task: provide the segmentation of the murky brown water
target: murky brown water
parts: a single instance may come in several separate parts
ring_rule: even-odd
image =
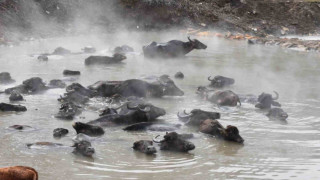
[[[58,111],[59,105],[57,98],[66,90],[62,89],[50,90],[43,94],[25,96],[26,101],[21,103],[29,109],[25,113],[0,113],[0,166],[26,165],[36,168],[42,180],[73,179],[77,180],[98,179],[256,179],[320,179],[320,98],[319,94],[320,70],[320,56],[316,54],[285,50],[277,47],[251,46],[242,41],[234,41],[212,38],[199,39],[208,45],[208,49],[204,51],[194,51],[182,60],[169,60],[157,61],[145,59],[142,55],[130,55],[123,65],[84,67],[84,59],[89,55],[60,56],[50,57],[49,62],[41,62],[28,54],[51,52],[59,45],[76,52],[86,45],[94,45],[98,50],[98,54],[111,54],[108,50],[118,45],[127,44],[133,46],[137,52],[141,52],[141,46],[152,41],[166,41],[172,39],[187,39],[183,34],[136,33],[114,35],[68,37],[28,42],[12,47],[0,47],[0,72],[8,71],[17,82],[7,86],[0,86],[0,90],[19,84],[27,78],[38,76],[47,81],[57,78],[63,78],[62,73],[64,69],[80,70],[82,74],[76,81],[86,86],[100,80],[121,80],[149,75],[169,74],[172,78],[177,71],[182,71],[185,75],[185,80],[175,80],[176,84],[185,92],[185,97],[167,97],[160,99],[148,99],[151,103],[166,109],[167,113],[162,119],[168,122],[180,123],[175,114],[180,110],[197,108],[221,112],[222,116],[220,122],[225,126],[231,124],[237,126],[245,142],[243,146],[215,139],[184,126],[179,132],[192,132],[196,137],[191,140],[197,148],[189,153],[158,152],[155,156],[149,156],[133,151],[131,147],[134,141],[142,139],[152,139],[159,132],[138,132],[134,133],[122,131],[122,127],[106,129],[106,133],[103,137],[95,139],[92,143],[96,150],[96,154],[93,160],[73,155],[70,148],[38,149],[28,149],[25,144],[39,141],[49,141],[72,145],[71,138],[75,136],[75,132],[71,126],[72,122],[55,119],[52,115]],[[253,105],[244,103],[242,107],[234,108],[219,108],[215,105],[199,100],[194,93],[198,85],[208,85],[207,77],[210,75],[222,75],[236,78],[236,84],[229,88],[238,93],[258,95],[262,92],[279,91],[282,107],[289,115],[287,126],[267,119],[264,113],[255,109]],[[97,110],[105,105],[97,99],[91,99],[88,108],[73,121],[87,122],[98,117]],[[70,132],[68,136],[59,140],[53,139],[52,130],[59,127],[67,128]],[[19,132],[11,131],[5,128],[15,124],[24,124],[32,126],[35,130]],[[1,94],[0,102],[8,102],[8,96]]]

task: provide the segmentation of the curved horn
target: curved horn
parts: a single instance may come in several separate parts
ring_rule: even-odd
[[[192,41],[192,39],[191,41],[190,36],[188,36],[188,39],[191,43]]]
[[[279,98],[279,94],[275,91],[274,92],[276,96],[277,97],[271,99],[276,100]]]
[[[129,106],[129,103],[125,104],[127,105],[127,109],[132,110],[137,110],[138,108],[138,106],[132,107]]]
[[[193,115],[191,113],[187,113],[185,109],[183,112],[187,115]]]
[[[153,137],[153,142],[157,143],[161,143],[161,141],[156,141],[156,137],[157,138],[161,135],[157,135],[154,139]]]
[[[139,105],[138,108],[140,111],[146,112],[146,113],[150,111],[152,109],[148,106],[147,106],[144,108],[142,109]]]
[[[241,103],[240,98],[238,98],[239,106],[241,106]]]
[[[208,78],[209,81],[215,81],[215,79],[210,79],[211,77],[210,75]]]
[[[177,114],[178,118],[182,118],[181,119],[190,117],[191,116],[193,115],[191,114],[187,114],[187,116],[181,116],[179,112]],[[185,111],[184,112],[186,115]]]

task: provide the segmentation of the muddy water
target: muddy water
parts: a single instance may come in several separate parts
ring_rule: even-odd
[[[120,127],[106,129],[106,133],[103,137],[95,139],[92,143],[96,150],[96,155],[91,159],[75,156],[69,147],[46,149],[28,149],[25,144],[40,141],[49,141],[61,143],[67,146],[72,145],[72,139],[75,135],[71,121],[64,121],[53,118],[53,114],[58,111],[59,105],[57,98],[66,91],[62,89],[50,90],[42,94],[25,96],[26,101],[21,103],[29,109],[25,113],[0,113],[0,166],[27,165],[37,169],[41,179],[47,180],[68,179],[82,180],[93,179],[282,179],[320,179],[320,99],[319,95],[320,67],[319,55],[282,49],[277,47],[249,46],[245,42],[211,38],[199,38],[209,47],[205,50],[191,52],[186,58],[178,60],[147,60],[140,53],[128,55],[128,59],[121,65],[85,67],[84,60],[88,55],[50,56],[48,62],[40,62],[29,54],[51,52],[59,45],[77,52],[85,45],[94,45],[98,50],[97,54],[111,55],[109,50],[118,45],[127,44],[133,46],[137,52],[141,52],[141,46],[152,41],[164,41],[172,39],[186,39],[186,35],[170,33],[166,34],[152,33],[131,33],[127,34],[92,36],[66,37],[27,42],[11,47],[0,47],[0,72],[9,71],[17,83],[5,86],[0,86],[0,90],[20,83],[27,78],[39,76],[46,81],[58,78],[65,78],[62,74],[63,69],[80,70],[82,75],[73,80],[87,86],[99,80],[122,80],[130,78],[139,78],[143,76],[168,74],[172,77],[179,70],[185,74],[185,80],[175,80],[175,84],[185,91],[184,97],[166,97],[159,99],[147,99],[152,103],[167,110],[167,114],[160,118],[166,122],[180,123],[175,114],[185,109],[189,111],[195,108],[220,112],[222,116],[220,122],[225,126],[230,124],[238,127],[245,143],[241,145],[222,141],[197,132],[193,129],[183,126],[179,132],[194,133],[195,138],[191,140],[197,148],[189,153],[159,152],[154,156],[148,156],[133,151],[131,147],[135,140],[150,139],[158,134],[164,134],[157,132],[123,132]],[[236,93],[258,95],[262,92],[279,91],[282,107],[289,115],[288,124],[268,120],[263,111],[256,110],[252,104],[243,103],[242,107],[230,108],[221,107],[199,100],[194,93],[198,85],[208,85],[207,77],[210,75],[222,75],[236,78],[236,84],[230,88]],[[98,111],[107,105],[100,99],[92,99],[83,113],[74,120],[85,122],[98,118]],[[59,140],[53,138],[52,130],[59,127],[67,128],[70,132],[68,136]],[[15,124],[31,125],[33,129],[21,132],[11,131],[5,128]],[[0,102],[8,102],[8,96],[1,94]]]

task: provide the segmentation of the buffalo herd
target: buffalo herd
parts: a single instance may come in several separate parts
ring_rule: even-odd
[[[55,88],[65,88],[66,92],[57,100],[61,103],[54,117],[58,119],[68,120],[72,120],[81,113],[86,107],[89,100],[96,97],[104,97],[109,104],[102,112],[98,118],[85,123],[81,122],[77,122],[73,123],[73,127],[79,136],[97,137],[106,134],[105,128],[112,127],[121,127],[126,131],[150,131],[167,132],[159,139],[160,135],[150,140],[139,140],[133,143],[133,149],[146,154],[154,154],[158,151],[154,144],[159,144],[160,150],[169,151],[187,152],[195,149],[195,145],[188,140],[194,135],[177,133],[182,125],[159,122],[158,118],[166,114],[165,109],[156,106],[146,101],[149,98],[160,98],[164,96],[184,96],[184,92],[174,82],[168,75],[163,75],[137,79],[129,79],[122,81],[98,81],[87,87],[85,87],[78,83],[74,83],[67,85],[65,81],[57,79],[51,80],[47,85],[40,77],[33,77],[22,82],[22,84],[6,89],[1,93],[8,94],[9,98],[11,102],[24,100],[22,95],[27,94],[34,94]],[[241,107],[241,103],[251,103],[257,108],[262,110],[270,120],[275,120],[286,121],[288,114],[281,109],[280,103],[276,101],[279,97],[277,91],[275,97],[267,93],[263,93],[259,96],[249,95],[239,95],[232,91],[227,89],[235,83],[234,79],[218,75],[214,77],[208,76],[209,85],[199,86],[195,91],[201,101],[205,100],[219,106]],[[177,113],[177,118],[186,126],[194,127],[196,131],[224,140],[242,144],[244,143],[244,139],[240,135],[240,131],[236,126],[228,125],[225,127],[217,120],[221,118],[221,113],[197,109],[193,109],[189,113],[185,111]],[[171,58],[182,57],[194,49],[205,49],[208,47],[196,39],[190,39],[189,37],[187,42],[174,40],[164,43],[153,42],[149,45],[143,46],[143,53],[146,58]],[[126,59],[126,54],[135,51],[129,46],[125,45],[117,47],[113,50],[114,55],[112,57],[106,56],[90,56],[83,61],[86,66],[106,64],[109,65],[121,63]],[[72,153],[90,157],[95,153],[95,149],[91,145],[90,138],[80,139],[75,138]],[[88,54],[96,52],[94,47],[84,47],[81,52],[75,53],[59,46],[53,53],[43,54],[39,55],[38,60],[47,61],[51,55],[59,55]],[[25,111],[28,109],[24,106],[5,103],[0,103],[0,111]],[[37,173],[32,169],[20,166],[16,166],[14,170],[18,173],[26,173],[26,177],[38,177]],[[55,147],[64,146],[63,144],[48,142],[36,142],[27,145],[28,148],[39,146]],[[9,84],[15,82],[7,71],[0,73],[0,84]],[[60,128],[53,129],[53,136],[58,139],[63,137],[69,133],[68,129]],[[79,76],[81,72],[70,70],[63,70],[64,76]],[[5,176],[2,172],[10,171],[10,168],[0,168],[0,180],[2,176],[10,180],[10,175]],[[181,72],[177,72],[174,77],[178,79],[183,79],[185,75]],[[14,125],[13,128],[20,130],[24,128],[24,125]]]

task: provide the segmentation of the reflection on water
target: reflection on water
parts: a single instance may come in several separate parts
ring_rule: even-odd
[[[195,129],[183,126],[179,132],[194,133],[195,137],[191,141],[196,145],[196,149],[188,154],[160,151],[152,157],[135,151],[131,148],[134,141],[143,139],[150,140],[158,134],[163,136],[164,132],[122,132],[123,127],[106,129],[106,134],[93,140],[92,144],[96,150],[96,155],[91,159],[75,156],[70,147],[47,149],[28,149],[25,144],[40,141],[50,141],[72,146],[72,138],[76,135],[69,121],[56,120],[53,116],[59,109],[58,97],[66,91],[62,89],[49,90],[42,94],[25,96],[26,101],[19,102],[28,108],[28,112],[18,113],[0,113],[0,155],[1,159],[0,166],[27,165],[38,169],[41,179],[180,179],[303,179],[317,179],[320,175],[320,134],[319,87],[320,81],[319,58],[317,54],[299,52],[264,46],[249,46],[244,42],[210,38],[199,39],[209,46],[205,51],[193,51],[185,59],[169,60],[147,60],[141,54],[141,47],[151,41],[163,42],[172,39],[186,39],[185,35],[180,34],[138,33],[122,34],[117,35],[68,37],[27,42],[15,47],[0,47],[0,72],[8,71],[15,80],[15,84],[0,86],[0,90],[16,85],[28,78],[38,76],[48,83],[51,79],[66,78],[62,75],[63,69],[80,70],[82,75],[75,79],[69,79],[67,83],[78,82],[87,86],[99,80],[121,80],[146,76],[167,74],[172,76],[179,71],[184,73],[186,79],[174,81],[185,93],[185,97],[166,97],[159,99],[148,99],[151,103],[166,109],[167,113],[161,120],[172,123],[180,123],[176,116],[176,112],[185,110],[189,111],[195,108],[220,112],[222,126],[233,125],[238,127],[241,135],[245,140],[244,145],[227,142],[199,133]],[[235,78],[236,82],[230,89],[239,94],[253,94],[258,95],[263,92],[270,93],[275,90],[281,95],[279,101],[289,116],[287,124],[271,121],[264,115],[264,111],[256,110],[252,104],[245,103],[240,107],[233,108],[219,107],[199,99],[195,95],[196,88],[201,85],[208,85],[207,76],[222,75]],[[84,66],[84,59],[89,55],[51,56],[48,62],[40,62],[29,54],[52,52],[55,47],[62,46],[76,52],[86,45],[94,45],[100,54],[111,55],[110,49],[123,44],[131,45],[138,53],[129,55],[124,64],[112,66]],[[97,118],[100,110],[105,106],[103,99],[92,99],[84,112],[73,121],[86,122]],[[52,130],[59,127],[67,128],[70,132],[67,136],[59,140],[53,138]],[[6,128],[14,124],[29,125],[34,129],[23,131],[13,131]],[[8,102],[8,95],[0,94],[0,102]]]

